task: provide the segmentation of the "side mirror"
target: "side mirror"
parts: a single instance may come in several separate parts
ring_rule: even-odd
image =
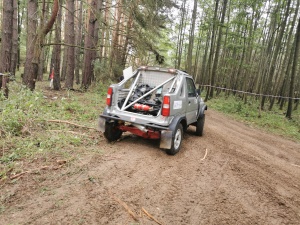
[[[196,89],[197,94],[200,96],[201,95],[201,91],[199,87],[198,89]]]

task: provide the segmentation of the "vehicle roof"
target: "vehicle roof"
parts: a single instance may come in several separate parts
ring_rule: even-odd
[[[142,66],[137,69],[137,70],[142,71],[157,71],[162,72],[171,73],[175,75],[178,74],[183,75],[190,78],[194,78],[185,71],[171,68],[160,67],[150,66]],[[175,72],[172,72],[173,71]]]

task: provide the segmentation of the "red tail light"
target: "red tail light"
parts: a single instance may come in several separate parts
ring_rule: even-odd
[[[170,114],[170,96],[164,96],[163,101],[162,112],[162,116],[169,116]]]
[[[111,87],[109,87],[107,92],[107,96],[106,103],[108,106],[111,106],[112,102],[113,88]]]

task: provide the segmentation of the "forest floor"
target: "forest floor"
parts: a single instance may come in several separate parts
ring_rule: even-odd
[[[159,148],[159,142],[147,140],[125,133],[119,141],[110,144],[96,131],[91,131],[88,137],[100,139],[96,147],[83,144],[72,147],[73,160],[65,159],[63,155],[49,154],[29,160],[22,161],[23,174],[0,185],[1,191],[0,224],[154,224],[229,224],[300,224],[300,143],[280,136],[274,135],[229,118],[215,111],[208,109],[206,116],[205,133],[203,137],[194,136],[194,127],[189,128],[184,138],[181,151],[176,155],[171,157]],[[66,152],[70,146],[65,146]]]

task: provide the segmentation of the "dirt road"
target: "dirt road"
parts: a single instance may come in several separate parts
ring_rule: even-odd
[[[158,148],[159,143],[135,137],[131,135],[125,135],[123,139],[113,144],[109,144],[103,139],[99,147],[103,154],[88,152],[73,162],[57,170],[46,170],[36,174],[26,174],[16,181],[3,186],[1,192],[2,213],[0,215],[0,224],[158,224],[142,211],[142,207],[155,219],[162,224],[264,224],[300,224],[300,144],[280,137],[266,133],[230,119],[210,109],[207,113],[205,128],[205,135],[201,137],[194,136],[192,127],[185,136],[181,151],[176,156],[170,156]]]

